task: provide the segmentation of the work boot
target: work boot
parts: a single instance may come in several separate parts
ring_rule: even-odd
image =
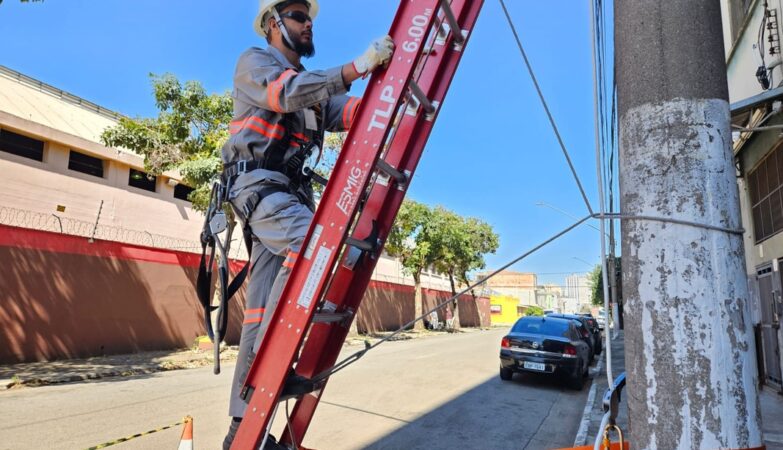
[[[223,442],[223,450],[230,450],[230,448],[236,435],[237,431],[242,420],[242,418],[235,417],[233,418],[226,436]],[[267,440],[263,450],[290,450],[289,448],[281,444],[279,444],[274,436],[270,434],[267,438]]]
[[[223,450],[230,450],[231,445],[235,437],[240,424],[242,419],[241,417],[233,417],[227,434],[224,439],[223,444]]]

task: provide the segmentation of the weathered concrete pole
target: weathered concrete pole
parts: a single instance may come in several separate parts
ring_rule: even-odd
[[[625,334],[630,430],[633,449],[685,449],[750,448],[762,445],[754,343],[748,308],[748,294],[741,234],[650,220],[624,220],[622,224],[623,291],[625,302]],[[732,229],[741,229],[738,198],[730,147],[729,109],[719,2],[714,0],[616,0],[615,9],[616,72],[618,87],[621,214],[643,215],[697,222]]]

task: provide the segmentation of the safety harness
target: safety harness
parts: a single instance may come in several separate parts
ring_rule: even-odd
[[[314,166],[320,161],[324,132],[324,122],[320,106],[316,104],[313,108],[316,116],[317,130],[309,130],[309,139],[299,138],[290,131],[295,117],[294,113],[286,114],[283,119],[285,132],[283,138],[267,150],[261,159],[240,160],[225,164],[221,177],[213,183],[209,205],[200,237],[202,249],[196,286],[198,298],[204,309],[204,320],[208,336],[214,345],[214,373],[220,373],[219,344],[225,336],[228,322],[228,302],[242,285],[248,273],[252,254],[253,236],[248,220],[262,199],[277,192],[288,192],[295,195],[313,211],[314,205],[310,184],[314,181],[325,186],[327,180],[305,164],[317,148],[319,154]],[[227,229],[226,205],[230,205],[243,224],[243,236],[248,255],[248,261],[229,284],[228,256],[219,234]],[[289,184],[269,182],[256,186],[242,205],[235,205],[228,200],[232,186],[238,176],[259,169],[281,172],[289,178]],[[217,258],[219,306],[211,306],[212,269]],[[287,150],[296,143],[298,150],[286,159]],[[218,309],[217,326],[212,326],[212,312]]]

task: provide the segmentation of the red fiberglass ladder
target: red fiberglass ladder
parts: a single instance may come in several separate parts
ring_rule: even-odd
[[[297,374],[312,379],[334,365],[409,184],[484,0],[402,0],[389,33],[397,46],[387,69],[373,74],[308,232],[301,251],[246,379],[244,393],[248,405],[231,450],[250,450],[259,448],[271,423],[286,378],[295,361]],[[299,397],[281,442],[288,445],[301,444],[324,389],[326,379],[321,379],[313,392]]]

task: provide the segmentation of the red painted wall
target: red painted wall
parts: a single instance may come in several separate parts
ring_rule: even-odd
[[[415,294],[413,286],[376,281],[371,281],[357,315],[357,329],[361,333],[396,330],[402,325],[414,319],[414,302]],[[490,326],[489,303],[489,298],[477,298],[475,301],[469,293],[459,297],[459,305],[460,325],[466,327],[483,327]],[[452,296],[450,292],[428,289],[424,288],[423,293],[423,310],[427,311],[435,307]],[[438,310],[439,321],[445,321],[445,307]]]
[[[101,241],[90,243],[85,238],[0,225],[0,363],[82,357],[150,350],[189,347],[197,336],[206,334],[202,322],[202,310],[194,289],[199,257],[193,254]],[[227,341],[236,343],[241,322],[241,307],[234,301],[230,313],[230,331]],[[243,302],[243,291],[236,295]]]
[[[195,292],[199,256],[195,254],[102,241],[91,243],[80,237],[0,225],[0,363],[73,358],[151,350],[190,347],[197,336],[204,335],[202,311]],[[396,329],[413,318],[413,286],[372,281],[357,317],[360,332]],[[489,302],[486,298],[475,301],[468,295],[460,298],[462,326],[489,326]],[[237,343],[242,320],[244,289],[240,289],[231,303],[227,343]],[[451,295],[440,291],[424,290],[425,305],[435,305],[436,299],[446,299]],[[243,263],[233,263],[233,269],[238,270]]]

